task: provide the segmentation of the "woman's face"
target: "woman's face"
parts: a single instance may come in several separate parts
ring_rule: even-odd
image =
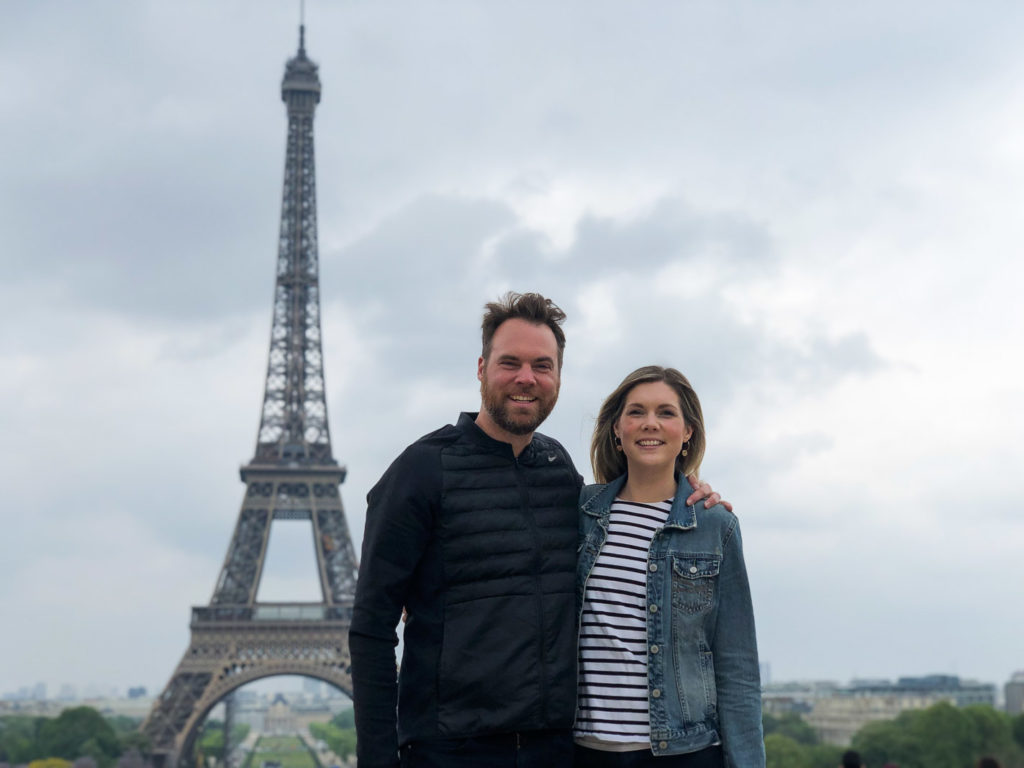
[[[670,472],[674,470],[676,457],[680,454],[683,444],[690,439],[693,430],[685,421],[678,396],[674,389],[665,382],[658,381],[638,384],[628,392],[622,414],[613,426],[614,433],[619,439],[630,471],[643,467],[651,469],[662,468]]]

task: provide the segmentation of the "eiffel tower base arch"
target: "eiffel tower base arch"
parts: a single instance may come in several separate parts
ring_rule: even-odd
[[[352,697],[351,668],[347,637],[349,624],[348,619],[292,620],[223,620],[211,615],[220,608],[193,608],[192,635],[190,645],[143,727],[143,732],[150,740],[150,758],[155,768],[183,768],[192,764],[195,742],[202,724],[215,705],[238,688],[261,678],[283,675],[296,675],[320,679]],[[284,614],[321,609],[319,604],[268,604],[260,607],[272,613]]]

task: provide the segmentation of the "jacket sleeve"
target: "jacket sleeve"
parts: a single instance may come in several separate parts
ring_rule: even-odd
[[[361,561],[349,638],[352,667],[353,696],[357,741],[357,760],[361,768],[395,768],[399,765],[397,726],[397,672],[395,650],[397,643],[396,629],[408,594],[412,577],[432,534],[434,508],[439,495],[440,477],[434,470],[437,457],[430,452],[408,449],[391,466],[369,494]]]
[[[719,578],[719,605],[712,649],[721,733],[726,768],[764,768],[765,758],[762,728],[760,674],[753,611],[738,522],[734,516],[726,532]]]

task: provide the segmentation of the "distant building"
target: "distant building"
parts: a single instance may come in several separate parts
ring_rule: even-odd
[[[60,686],[57,698],[61,701],[66,702],[72,702],[77,700],[78,694],[76,687],[73,685],[65,683]]]
[[[244,688],[236,692],[235,723],[246,723],[254,733],[268,733],[281,732],[281,728],[294,728],[301,732],[306,732],[311,723],[325,723],[330,721],[338,712],[351,706],[348,699],[312,698],[297,692],[267,694]]]
[[[264,715],[264,722],[263,733],[270,735],[287,735],[299,732],[299,727],[291,707],[283,695],[278,693]]]
[[[147,690],[145,686],[128,687],[127,694],[128,699],[135,699],[145,697],[147,694]]]
[[[896,682],[880,679],[858,679],[845,686],[831,689],[809,687],[805,684],[768,685],[762,697],[765,712],[776,714],[787,711],[801,713],[805,721],[815,730],[822,741],[845,746],[860,728],[873,720],[891,720],[903,712],[928,708],[940,701],[947,701],[956,708],[981,704],[995,707],[995,688],[994,684],[960,679],[952,675],[928,675],[924,677],[901,677]],[[790,701],[791,710],[785,710],[787,696]]]
[[[848,746],[854,734],[869,722],[893,719],[904,711],[927,708],[942,699],[931,695],[909,694],[852,694],[845,693],[816,701],[811,712],[803,717],[823,742],[840,746]]]
[[[765,713],[776,715],[791,713],[805,714],[811,711],[815,702],[820,699],[833,696],[840,687],[836,681],[789,681],[791,682],[767,683],[762,685],[762,708]]]
[[[153,697],[144,696],[134,698],[118,697],[102,697],[83,699],[80,703],[95,709],[105,716],[126,716],[140,721],[148,715],[153,705]]]
[[[1024,713],[1024,671],[1018,671],[1012,675],[1011,680],[1004,685],[1005,706],[1006,711],[1010,714],[1019,714]]]
[[[961,680],[958,676],[946,675],[931,675],[920,677],[900,677],[895,684],[885,680],[854,680],[843,690],[855,695],[931,696],[938,700],[948,700],[960,707],[976,704],[995,706],[996,686],[991,683],[983,683],[972,680]]]

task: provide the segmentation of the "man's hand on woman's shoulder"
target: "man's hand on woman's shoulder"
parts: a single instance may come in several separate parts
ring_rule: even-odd
[[[694,476],[689,476],[687,479],[695,490],[686,500],[687,505],[694,505],[699,501],[704,500],[704,507],[709,508],[719,503],[723,505],[728,511],[732,512],[733,508],[731,503],[722,499],[719,493],[715,492],[707,482],[701,482]]]

